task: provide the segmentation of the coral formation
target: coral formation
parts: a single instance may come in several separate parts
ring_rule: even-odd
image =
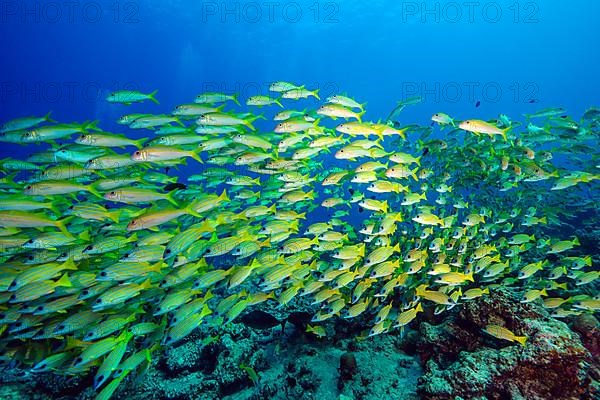
[[[436,326],[423,322],[420,328],[421,334],[418,341],[418,351],[425,365],[425,375],[419,379],[418,394],[424,399],[436,400],[461,398],[466,399],[496,399],[517,398],[537,400],[592,399],[597,397],[590,373],[590,363],[597,362],[583,345],[578,335],[571,331],[566,324],[550,317],[544,309],[534,304],[521,304],[513,292],[500,287],[493,290],[490,296],[480,298],[468,304]],[[497,324],[508,328],[517,334],[529,336],[525,348],[518,344],[500,340],[485,334],[482,330],[489,324]]]

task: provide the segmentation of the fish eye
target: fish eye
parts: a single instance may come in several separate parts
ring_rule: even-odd
[[[85,251],[91,251],[94,247],[92,245],[88,245],[84,250]]]
[[[167,283],[166,279],[161,281],[161,285],[166,285]]]
[[[28,185],[24,188],[27,190],[31,190],[32,189],[32,185]]]
[[[103,301],[101,300],[103,299],[100,298],[96,299],[95,303],[98,304],[99,304]]]
[[[167,336],[167,342],[169,342],[173,339],[172,338],[171,336]]]
[[[82,362],[83,361],[82,357],[78,357],[75,361],[75,364],[78,364]]]
[[[42,311],[44,308],[45,307],[41,305],[37,307],[36,310],[38,311]]]
[[[33,261],[34,260],[34,256],[32,255],[30,255],[26,258],[30,261]]]
[[[101,276],[106,277],[107,276],[107,272],[106,271],[102,271],[100,274]]]
[[[87,290],[83,290],[82,292],[82,296],[83,295],[85,296],[89,294],[89,290],[85,289]]]
[[[139,156],[141,154],[140,151],[136,151],[134,154],[137,156]]]

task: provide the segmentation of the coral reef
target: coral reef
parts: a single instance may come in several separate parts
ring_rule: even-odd
[[[594,399],[598,394],[590,376],[591,364],[597,361],[583,345],[578,335],[569,329],[566,324],[550,317],[544,309],[534,304],[521,304],[513,293],[504,288],[495,288],[490,295],[469,303],[435,327],[425,321],[421,325],[417,348],[425,368],[425,375],[419,379],[418,392],[421,398],[436,400],[461,398],[466,399],[529,399],[533,400]],[[482,330],[489,324],[505,326],[516,334],[529,336],[526,346],[497,339],[485,334]]]
[[[333,319],[323,324],[328,336],[321,338],[305,332],[306,318],[300,314],[271,316],[253,313],[249,321],[228,325],[217,338],[208,326],[200,328],[182,342],[164,349],[141,374],[129,376],[114,398],[184,400],[189,399],[212,400],[304,399],[335,400],[497,399],[558,400],[566,399],[591,400],[598,398],[600,326],[593,314],[581,314],[564,323],[550,317],[544,308],[533,303],[520,303],[516,294],[509,289],[497,287],[488,296],[479,298],[443,316],[435,315],[427,307],[417,331],[408,329],[403,335],[389,334],[366,338],[360,335],[367,327],[362,319]],[[0,398],[25,400],[72,399],[86,400],[94,398],[95,392],[88,388],[95,372],[81,376],[60,376],[50,373],[35,374],[10,365],[0,377]],[[489,324],[503,325],[516,334],[528,336],[526,346],[492,337],[482,331]]]

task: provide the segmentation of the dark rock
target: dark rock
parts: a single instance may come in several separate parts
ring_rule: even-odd
[[[340,365],[339,370],[340,374],[340,378],[342,381],[351,380],[356,373],[357,373],[358,367],[356,359],[353,353],[347,352],[340,357]]]
[[[308,323],[310,323],[310,322],[312,318],[312,314],[308,312],[291,312],[287,318],[287,321],[291,323],[295,326],[300,330],[303,331],[305,330]]]

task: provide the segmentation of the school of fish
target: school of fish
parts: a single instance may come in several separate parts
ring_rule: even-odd
[[[573,225],[595,231],[599,241],[600,109],[591,108],[578,120],[568,117],[563,108],[551,108],[523,116],[524,124],[502,114],[495,120],[459,119],[440,112],[431,117],[431,126],[401,125],[401,110],[421,100],[412,98],[400,104],[386,121],[364,121],[365,105],[348,96],[334,95],[321,102],[318,91],[287,82],[273,82],[269,95],[249,97],[243,107],[235,94],[202,93],[192,102],[179,105],[169,114],[126,114],[117,121],[129,135],[104,132],[98,122],[58,123],[48,115],[10,120],[0,128],[0,141],[40,147],[26,159],[0,159],[0,305],[0,362],[61,374],[93,373],[99,400],[110,398],[125,376],[142,371],[161,348],[177,344],[200,326],[211,326],[215,341],[221,328],[258,306],[293,310],[296,304],[311,305],[315,313],[306,332],[321,337],[327,334],[320,323],[331,318],[361,318],[365,325],[364,337],[402,330],[428,308],[440,313],[486,294],[495,286],[513,287],[525,302],[539,301],[556,319],[600,310],[598,253],[583,253]],[[107,102],[124,104],[156,101],[156,93],[120,91],[109,94]],[[489,325],[486,334],[525,345],[527,338],[502,326]],[[198,172],[185,178],[170,173],[185,163],[195,163]],[[321,105],[306,109],[296,106],[308,99]]]

